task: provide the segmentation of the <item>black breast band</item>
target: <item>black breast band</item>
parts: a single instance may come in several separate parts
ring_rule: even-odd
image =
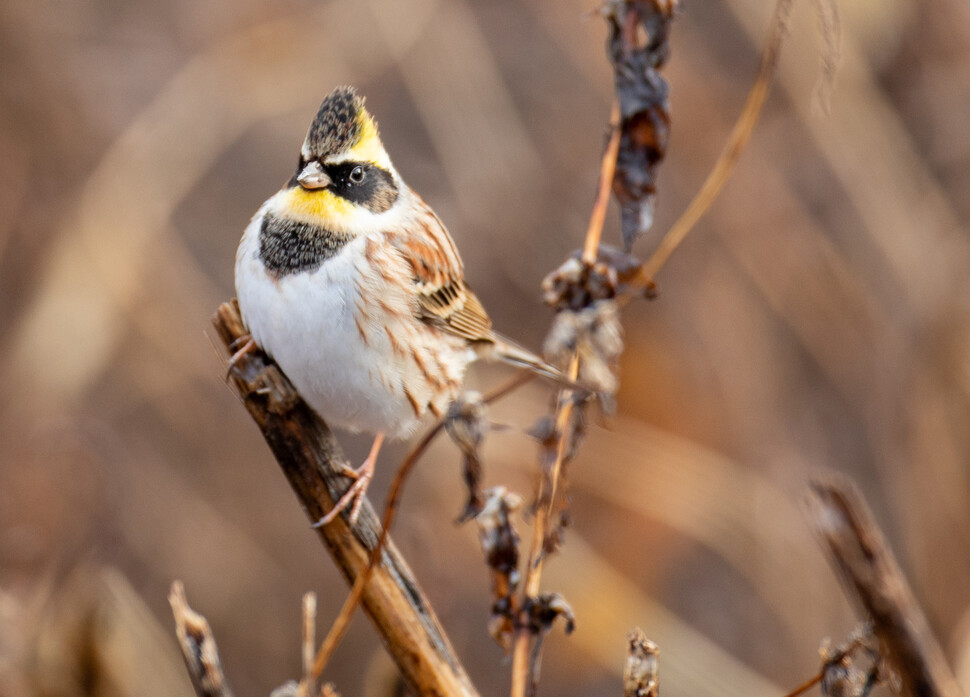
[[[259,257],[270,273],[278,277],[317,269],[327,260],[337,255],[346,244],[352,240],[354,236],[336,232],[310,224],[283,218],[268,213],[264,216],[259,235]]]

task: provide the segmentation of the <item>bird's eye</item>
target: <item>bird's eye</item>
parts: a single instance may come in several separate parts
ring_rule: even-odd
[[[351,171],[349,177],[350,181],[355,184],[359,184],[363,181],[365,174],[364,168],[360,166],[355,166]]]

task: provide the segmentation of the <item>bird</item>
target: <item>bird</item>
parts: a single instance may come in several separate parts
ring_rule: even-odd
[[[367,460],[357,469],[345,467],[345,473],[355,481],[317,525],[326,525],[348,507],[350,524],[355,523],[384,439],[406,439],[431,417],[441,418],[461,390],[468,365],[480,358],[501,360],[559,381],[564,378],[558,369],[493,330],[489,316],[465,280],[462,259],[448,230],[429,205],[405,183],[382,144],[377,124],[354,88],[341,85],[324,98],[300,148],[299,162],[293,177],[260,207],[243,233],[235,259],[235,282],[238,304],[250,338],[232,359],[258,346],[274,360],[313,410],[328,424],[349,432],[375,435]]]

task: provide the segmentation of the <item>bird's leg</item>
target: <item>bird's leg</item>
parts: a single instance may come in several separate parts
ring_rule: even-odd
[[[230,377],[238,362],[248,353],[256,349],[257,345],[250,334],[246,334],[239,337],[230,344],[230,350],[233,350],[242,343],[241,347],[235,350],[228,363],[226,375],[226,380]]]
[[[330,511],[311,527],[318,528],[328,524],[334,520],[338,514],[352,504],[349,520],[351,527],[355,524],[365,497],[366,492],[374,473],[375,466],[380,449],[384,439],[384,433],[379,433],[375,438],[368,457],[358,469],[344,467],[344,474],[356,480]]]

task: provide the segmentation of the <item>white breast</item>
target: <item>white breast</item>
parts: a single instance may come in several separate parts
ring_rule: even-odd
[[[410,306],[414,299],[382,283],[364,255],[368,238],[358,237],[314,271],[291,274],[278,279],[270,276],[259,258],[259,230],[266,203],[247,228],[239,245],[236,262],[236,290],[242,315],[256,343],[272,356],[303,396],[328,424],[356,432],[385,433],[390,438],[410,436],[428,412],[442,412],[456,395],[469,362],[475,354],[461,342],[443,338],[414,319]],[[387,262],[396,263],[395,254]]]

